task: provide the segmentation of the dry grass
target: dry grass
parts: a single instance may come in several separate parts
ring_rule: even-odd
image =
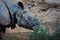
[[[6,40],[29,40],[29,32],[33,31],[31,30],[20,27],[17,25],[16,28],[11,30],[12,29],[8,28],[6,30],[6,34],[5,37],[6,35]]]
[[[28,34],[30,33],[26,32],[21,32],[19,33],[6,33],[6,40],[29,40]]]

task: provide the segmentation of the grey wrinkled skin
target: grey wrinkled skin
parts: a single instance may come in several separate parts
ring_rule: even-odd
[[[21,8],[21,6],[20,6],[16,3],[13,2],[9,0],[2,0],[5,2],[9,9],[12,16],[13,16],[14,13],[16,13],[17,24],[20,26],[21,26],[28,29],[33,29],[33,27],[35,27],[38,23],[38,22],[34,20],[35,19],[31,17],[26,10]],[[29,5],[29,7],[30,7],[30,6]]]
[[[20,5],[14,2],[11,1],[11,0],[0,0],[0,24],[2,24],[2,25],[7,25],[10,24],[11,21],[10,19],[10,14],[11,14],[12,17],[14,22],[14,17],[16,17],[17,20],[17,23],[16,24],[18,24],[18,25],[28,29],[32,29],[33,30],[33,27],[35,27],[36,25],[38,25],[38,22],[34,20],[34,18],[33,18],[28,14],[28,12],[25,10],[25,8],[24,9],[22,9],[22,6],[19,6]],[[30,6],[27,6],[26,9],[31,7]],[[15,16],[12,15],[17,14]],[[10,14],[9,14],[9,11],[10,11]],[[6,5],[8,6],[6,7]],[[7,7],[9,7],[7,8]],[[9,10],[8,9],[9,8]],[[23,5],[23,4],[22,4]],[[12,23],[13,23],[13,22]]]
[[[6,7],[2,1],[0,0],[0,24],[7,25],[10,23],[10,19],[8,11]]]
[[[23,11],[20,15],[20,13],[16,15],[17,20],[17,24],[24,27],[25,28],[33,30],[33,27],[39,24],[38,23],[35,19],[34,21],[34,17],[33,19],[26,11]]]
[[[12,17],[14,21],[13,15],[16,14],[15,16],[17,20],[17,23],[18,25],[28,29],[34,29],[32,28],[38,24],[37,21],[33,20],[35,19],[33,18],[29,15],[27,11],[24,10],[26,9],[22,9],[22,6],[18,6],[20,5],[9,0],[0,0],[0,24],[5,25],[6,25],[10,24],[11,20],[10,19],[9,13],[10,10],[11,17],[12,15]],[[8,6],[9,10],[9,12],[8,10],[7,8]],[[7,6],[6,8],[6,4]],[[22,3],[22,5],[23,5],[23,4]]]
[[[13,26],[15,26],[17,23],[18,25],[28,29],[30,29],[33,30],[33,27],[35,27],[36,25],[38,25],[38,22],[36,20],[34,20],[34,18],[32,18],[25,9],[22,9],[22,6],[19,6],[20,5],[11,1],[11,0],[0,0],[0,40],[5,40],[5,31],[6,31],[6,25],[10,24],[9,26],[11,26],[11,24],[13,24],[12,28],[15,28],[15,27],[13,27]],[[11,23],[11,18],[10,17],[12,17],[12,23]],[[15,23],[15,21],[17,22]],[[9,7],[7,8],[7,7]],[[10,12],[10,14],[9,13]],[[11,14],[11,16],[10,15]],[[20,3],[21,3],[21,2]],[[21,4],[22,5],[22,4]],[[6,6],[7,5],[7,6]],[[14,15],[15,14],[15,15]],[[16,20],[15,20],[16,19]],[[11,23],[11,24],[10,24]]]

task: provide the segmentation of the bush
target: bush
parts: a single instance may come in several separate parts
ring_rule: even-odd
[[[46,29],[44,30],[41,25],[40,23],[38,24],[40,25],[37,25],[34,31],[35,32],[30,32],[30,36],[29,34],[30,39],[28,40],[60,40],[60,28],[57,28],[56,28],[56,32],[55,33],[52,37],[48,32],[49,32],[49,27],[48,29],[47,23],[45,23],[46,27]],[[33,17],[38,20],[36,21],[40,22],[40,19],[39,20],[38,16]],[[56,24],[56,26],[57,27],[57,26],[60,27],[60,25]]]

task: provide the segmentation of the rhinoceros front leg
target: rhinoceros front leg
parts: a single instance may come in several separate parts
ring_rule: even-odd
[[[0,32],[0,40],[5,40],[5,33],[1,31]]]
[[[0,28],[1,29],[0,32],[0,40],[5,40],[5,32],[6,28],[2,28],[4,27]]]

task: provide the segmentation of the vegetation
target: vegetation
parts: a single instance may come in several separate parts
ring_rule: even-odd
[[[42,24],[37,25],[35,30],[33,31],[35,32],[31,32],[29,36],[30,36],[30,40],[60,40],[60,28],[57,28],[60,27],[60,24],[56,24],[56,28],[57,26],[55,33],[53,33],[55,34],[51,36],[49,33],[49,30],[48,25],[49,24],[45,23],[46,27],[46,29],[44,30],[41,25]],[[37,19],[37,16],[35,16],[35,19]],[[39,20],[41,19],[38,18],[39,23],[40,21]]]

